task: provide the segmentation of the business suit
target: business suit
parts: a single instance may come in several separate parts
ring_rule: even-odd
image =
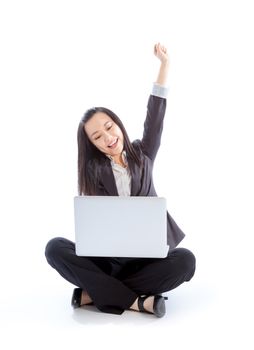
[[[195,270],[195,257],[189,250],[182,248],[175,248],[184,237],[183,233],[171,216],[167,212],[167,239],[170,246],[168,257],[161,259],[104,258],[77,257],[75,253],[75,247],[74,243],[61,237],[52,239],[47,245],[45,254],[49,264],[59,272],[68,281],[87,291],[97,308],[102,311],[118,314],[129,308],[139,295],[153,295],[173,289],[182,283],[191,279]],[[146,119],[144,125],[143,137],[139,140],[134,140],[133,145],[136,151],[143,160],[143,169],[139,168],[136,164],[132,164],[133,170],[131,182],[131,196],[157,196],[152,179],[152,172],[154,161],[160,145],[163,123],[166,107],[166,98],[150,95],[148,102]],[[117,196],[118,193],[110,161],[107,157],[101,172],[98,186],[96,190],[96,195],[103,195]],[[131,160],[127,157],[129,166]]]
[[[154,161],[160,145],[163,126],[163,121],[166,109],[166,99],[151,95],[150,94],[147,107],[147,114],[144,125],[144,130],[142,140],[136,140],[132,143],[138,153],[143,155],[144,163],[144,169],[143,174],[135,163],[134,167],[134,173],[131,182],[131,196],[157,196],[153,182],[152,173]],[[96,195],[104,195],[117,196],[118,194],[109,158],[106,160],[106,164],[102,171],[99,186]],[[185,236],[181,229],[177,225],[168,212],[167,215],[167,221],[168,243],[172,249],[176,247]]]

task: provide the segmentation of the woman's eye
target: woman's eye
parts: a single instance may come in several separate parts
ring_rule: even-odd
[[[110,125],[107,129],[107,130],[111,129],[112,125]]]
[[[101,137],[99,136],[94,139],[97,140]]]

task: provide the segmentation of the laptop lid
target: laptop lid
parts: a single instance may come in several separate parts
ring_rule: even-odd
[[[76,255],[81,256],[135,257],[156,257],[161,258],[166,256],[169,248],[167,244],[167,227],[166,204],[166,199],[161,197],[105,196],[75,196],[74,200]]]

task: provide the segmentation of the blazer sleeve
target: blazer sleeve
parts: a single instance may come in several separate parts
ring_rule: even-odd
[[[146,120],[145,118],[143,136],[141,142],[141,147],[143,152],[153,161],[154,161],[157,153],[160,146],[163,127],[163,122],[166,110],[166,99],[152,95],[150,95],[148,102]]]

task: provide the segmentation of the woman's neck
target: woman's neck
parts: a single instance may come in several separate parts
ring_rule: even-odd
[[[115,156],[110,156],[112,157],[114,162],[119,165],[125,168],[127,167],[127,165],[125,161],[125,157],[122,152],[121,154],[119,154]]]

